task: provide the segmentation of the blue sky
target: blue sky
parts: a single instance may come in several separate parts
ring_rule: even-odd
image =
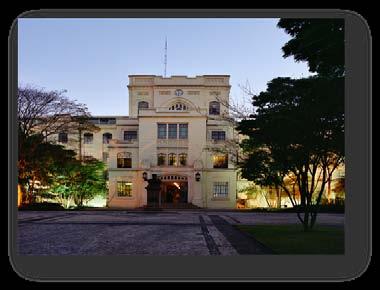
[[[149,74],[164,75],[164,54],[165,36],[168,42],[167,76],[178,75],[227,74],[231,75],[231,98],[238,99],[244,95],[238,84],[244,85],[248,81],[253,91],[257,93],[266,89],[267,82],[278,76],[300,77],[309,75],[307,63],[296,63],[292,57],[283,59],[281,48],[290,38],[283,30],[276,27],[278,19],[149,19],[19,19],[18,28],[18,60],[19,84],[23,85],[30,84],[50,90],[68,90],[66,96],[86,104],[93,115],[128,115],[128,74]]]

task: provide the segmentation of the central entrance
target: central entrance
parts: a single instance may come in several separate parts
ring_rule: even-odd
[[[188,187],[187,176],[178,175],[174,174],[169,174],[160,176],[158,177],[161,181],[161,189],[160,193],[162,202],[163,205],[167,205],[174,206],[188,202]]]
[[[161,194],[161,199],[163,203],[176,204],[183,203],[187,203],[188,199],[188,187],[187,182],[174,182],[168,181],[162,183],[162,186],[160,194]]]

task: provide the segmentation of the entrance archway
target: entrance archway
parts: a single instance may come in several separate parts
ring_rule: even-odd
[[[179,204],[183,204],[188,202],[188,185],[187,176],[178,175],[174,174],[170,174],[166,175],[159,176],[161,183],[161,192],[160,192],[162,203],[172,205],[174,206]]]

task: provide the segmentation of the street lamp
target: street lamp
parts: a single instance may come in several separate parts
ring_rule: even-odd
[[[143,172],[143,177],[144,181],[147,181],[147,172]]]
[[[195,175],[195,178],[197,182],[201,180],[200,179],[201,176],[199,172],[198,171]]]

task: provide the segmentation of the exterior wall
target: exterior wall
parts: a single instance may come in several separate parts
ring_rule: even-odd
[[[232,170],[226,170],[220,169],[216,170],[204,171],[202,175],[203,183],[203,193],[204,207],[209,208],[236,208],[236,171]],[[224,198],[217,198],[213,196],[213,186],[214,182],[228,182],[228,197]]]

